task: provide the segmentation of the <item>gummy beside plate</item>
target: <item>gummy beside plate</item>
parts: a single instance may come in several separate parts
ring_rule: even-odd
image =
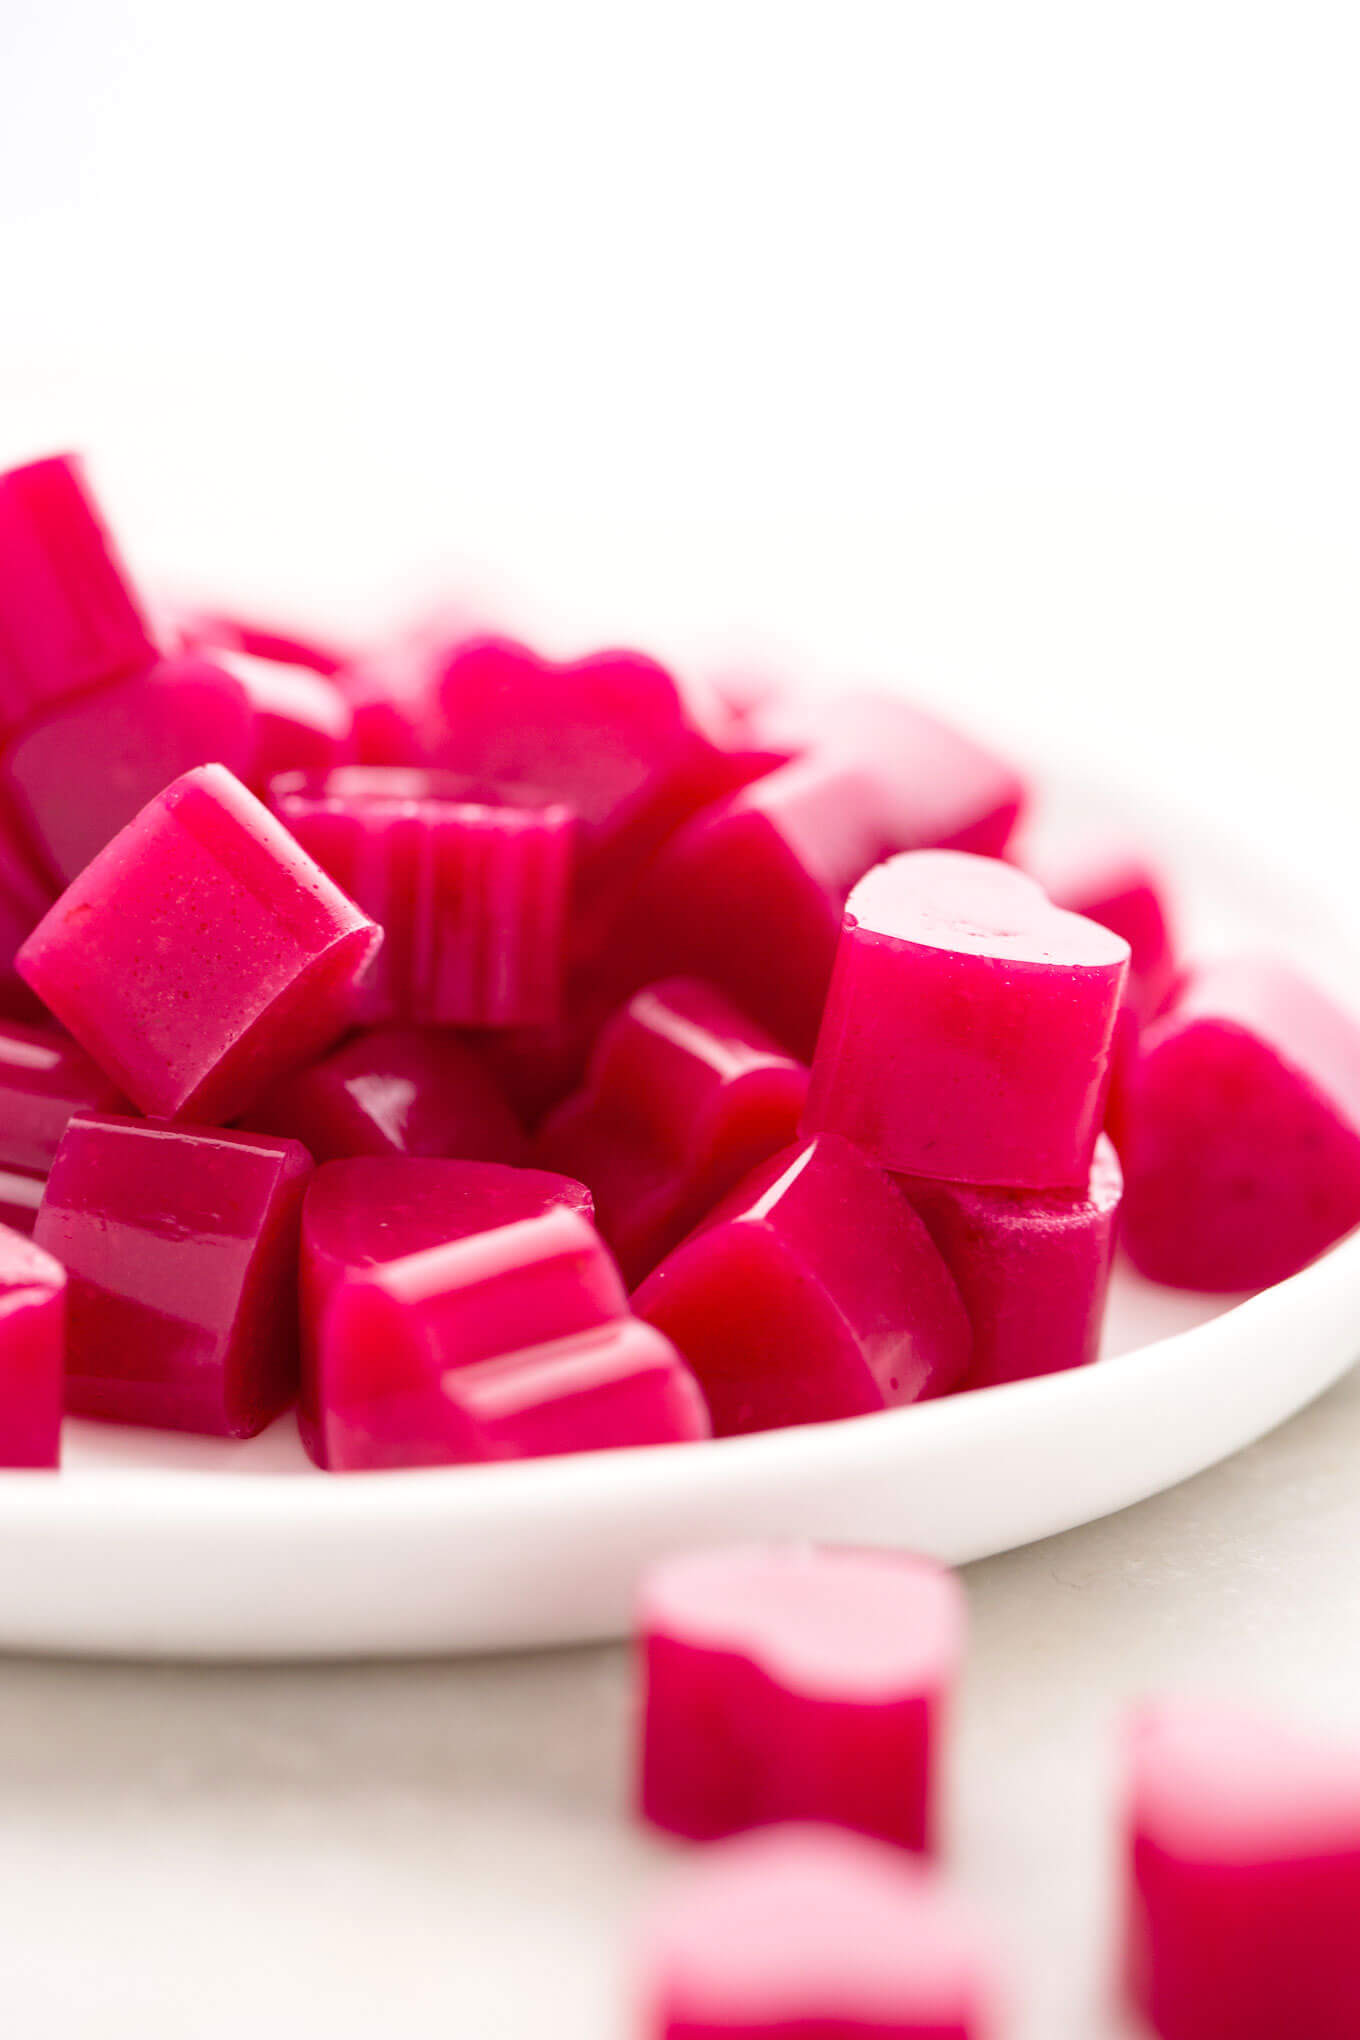
[[[1360,1351],[1360,1233],[1302,1273],[1249,1301],[1181,1295],[1117,1273],[1102,1360],[1096,1366],[849,1421],[689,1445],[510,1464],[328,1479],[308,1466],[291,1415],[246,1445],[71,1421],[62,1476],[0,1473],[0,1648],[128,1656],[254,1658],[350,1657],[513,1648],[618,1635],[628,1628],[636,1579],[649,1557],[687,1544],[789,1536],[910,1546],[951,1562],[969,1561],[1091,1520],[1172,1485],[1253,1441],[1340,1378]],[[1183,883],[1188,943],[1196,952],[1260,944],[1302,963],[1353,1006],[1360,1000],[1360,969],[1318,900],[1284,891],[1247,845],[1210,837],[1137,791],[1099,805],[1133,814]]]

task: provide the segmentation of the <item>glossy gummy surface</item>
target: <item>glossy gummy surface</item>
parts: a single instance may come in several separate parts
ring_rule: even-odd
[[[431,1388],[352,1402],[330,1422],[331,1468],[351,1471],[548,1457],[567,1453],[695,1441],[710,1435],[705,1403],[692,1374],[667,1340],[636,1318],[624,1317],[558,1340],[450,1370]]]
[[[514,1164],[522,1158],[525,1133],[485,1066],[465,1044],[446,1032],[391,1026],[360,1033],[317,1061],[281,1080],[253,1105],[246,1117],[253,1128],[300,1140],[318,1163],[363,1155],[446,1156]]]
[[[1098,1355],[1123,1183],[1118,1158],[1108,1138],[1100,1136],[1086,1192],[1034,1191],[945,1183],[926,1178],[896,1177],[899,1187],[925,1223],[958,1288],[973,1330],[973,1355],[962,1388],[979,1388],[1092,1363]]]
[[[71,1116],[78,1112],[123,1112],[128,1102],[80,1046],[53,1026],[37,1027],[15,1022],[0,1022],[0,1166],[47,1175]]]
[[[793,1054],[806,1061],[812,1055],[839,939],[843,905],[849,888],[881,857],[899,847],[880,823],[870,782],[860,770],[834,761],[812,760],[786,765],[694,818],[671,839],[638,881],[636,896],[621,929],[617,964],[631,989],[651,979],[681,973],[711,982]]]
[[[999,1995],[992,1952],[971,1916],[933,1873],[896,1850],[828,1828],[792,1826],[743,1837],[703,1850],[657,1909],[643,1944],[639,1995],[641,2040],[996,2040]]]
[[[1287,2034],[1310,2040],[1350,2040],[1360,2029],[1360,1971],[1355,1960],[1354,1922],[1360,1901],[1360,1749],[1328,1747],[1281,1723],[1208,1701],[1168,1701],[1144,1708],[1133,1720],[1129,1742],[1125,1974],[1131,1999],[1162,2040],[1277,2040]]]
[[[298,1144],[236,1131],[183,1127],[116,1116],[82,1115],[69,1125],[50,1174],[36,1228],[36,1241],[60,1260],[68,1273],[67,1408],[89,1416],[230,1437],[251,1437],[292,1400],[297,1384],[297,1270],[299,1217],[311,1159]]]
[[[639,1600],[644,1694],[640,1799],[643,1815],[659,1828],[701,1841],[782,1820],[821,1820],[853,1828],[917,1851],[934,1847],[937,1836],[936,1782],[949,1702],[963,1653],[966,1610],[956,1577],[931,1561],[896,1552],[776,1545],[701,1551],[661,1561],[645,1576]]]
[[[1084,1188],[1105,1109],[1113,1029],[1127,971],[1128,945],[1109,930],[1053,907],[1034,880],[999,862],[950,851],[923,851],[893,858],[869,874],[851,894],[814,1062],[804,1127],[839,1131],[892,1171],[953,1181],[1035,1188]]]
[[[1129,1255],[1144,1274],[1166,1284],[1228,1292],[1261,1288],[1294,1273],[1360,1222],[1360,1027],[1310,983],[1282,965],[1242,957],[1207,967],[1190,975],[1172,1006],[1149,1027],[1121,1084],[1119,1135],[1126,1180],[1124,1235]]]
[[[535,1142],[535,1160],[591,1184],[598,1222],[630,1285],[636,1284],[749,1170],[794,1139],[806,1092],[808,1072],[722,995],[700,981],[672,978],[642,989],[607,1023],[596,1044],[586,1085],[549,1115]]]
[[[379,932],[300,849],[278,821],[222,767],[209,765],[186,775],[148,805],[68,888],[24,945],[18,960],[22,976],[139,1108],[150,1113],[208,1123],[235,1118],[278,1076],[320,1051],[343,1029],[356,977],[380,938]]]
[[[55,1468],[59,1462],[65,1355],[66,1275],[60,1263],[29,1240],[0,1224],[0,1468]]]
[[[590,1220],[591,1194],[581,1184],[548,1172],[466,1160],[387,1157],[336,1161],[317,1168],[304,1201],[301,1241],[301,1284],[303,1363],[299,1413],[304,1443],[317,1464],[328,1464],[329,1444],[322,1411],[342,1398],[322,1382],[322,1329],[331,1298],[341,1282],[387,1264],[496,1227],[519,1223],[559,1206]]]
[[[957,1385],[968,1365],[972,1336],[955,1286],[922,1223],[892,1183],[849,1144],[833,1135],[811,1138],[781,1152],[747,1177],[639,1287],[634,1308],[671,1338],[700,1377],[718,1436],[864,1414],[943,1393]]]
[[[372,1021],[396,1017],[432,1024],[499,1028],[549,1023],[557,1018],[561,1002],[574,823],[568,808],[524,787],[506,787],[429,769],[357,766],[321,775],[286,775],[271,784],[271,804],[301,845],[385,931],[384,946],[359,992],[357,1016]]]
[[[149,665],[157,656],[143,613],[86,484],[80,462],[69,456],[57,456],[0,474],[0,730],[13,730],[57,700]]]

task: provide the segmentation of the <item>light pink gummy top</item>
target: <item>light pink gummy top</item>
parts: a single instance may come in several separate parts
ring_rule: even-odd
[[[649,1950],[657,1994],[674,2016],[701,2023],[707,2016],[743,2030],[788,2021],[850,2019],[875,2028],[966,2026],[976,2040],[983,2040],[985,2011],[992,1997],[991,1970],[971,1918],[932,1872],[898,1850],[832,1828],[789,1826],[764,1829],[706,1849],[698,1867],[652,1929]]]
[[[962,1654],[966,1616],[962,1590],[954,1576],[933,1561],[900,1552],[789,1545],[726,1548],[685,1554],[655,1564],[644,1581],[639,1612],[644,1631],[672,1634],[697,1647],[739,1654],[760,1665],[770,1676],[832,1698],[863,1699],[892,1698],[948,1682]]]
[[[1135,1829],[1171,1853],[1193,1860],[1236,1861],[1360,1852],[1360,1747],[1336,1746],[1246,1709],[1201,1698],[1147,1705],[1134,1718],[1130,1732],[1132,1813]]]
[[[1129,958],[1129,946],[1123,938],[1087,918],[1053,906],[1036,880],[1001,861],[958,851],[928,850],[902,853],[873,868],[851,891],[846,925],[855,925],[868,937],[965,954],[1026,962],[1108,970]]]

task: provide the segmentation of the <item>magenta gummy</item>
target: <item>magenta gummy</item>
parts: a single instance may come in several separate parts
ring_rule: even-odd
[[[46,1178],[70,1119],[75,1113],[124,1111],[127,1102],[101,1070],[78,1045],[52,1026],[40,1027],[14,1022],[0,1022],[0,1166]]]
[[[292,1399],[297,1383],[297,1267],[300,1206],[311,1159],[298,1144],[237,1131],[180,1127],[116,1116],[82,1115],[71,1120],[51,1170],[35,1230],[36,1241],[60,1260],[68,1272],[67,1409],[117,1421],[234,1437],[253,1436]]]
[[[786,691],[756,710],[753,727],[760,740],[790,753],[837,760],[868,775],[885,830],[897,849],[941,848],[999,857],[1007,843],[1027,798],[1024,781],[1014,768],[966,735],[899,697],[870,690],[851,690],[822,695]]]
[[[690,1442],[710,1435],[704,1399],[690,1371],[664,1336],[635,1318],[625,1317],[550,1343],[449,1370],[432,1386],[348,1403],[329,1423],[332,1469],[354,1471],[552,1456],[573,1452]]]
[[[953,851],[923,851],[893,858],[868,875],[851,894],[812,1072],[805,1128],[839,1131],[891,1171],[952,1181],[1035,1188],[1084,1188],[1105,1109],[1113,1029],[1127,969],[1128,944],[1109,930],[1053,907],[1035,881],[1007,865]]]
[[[995,2040],[999,2000],[993,1958],[971,1916],[929,1869],[894,1849],[832,1828],[791,1826],[740,1837],[703,1851],[655,1915],[644,1947],[640,2032],[644,2040]]]
[[[190,654],[158,662],[147,671],[56,704],[46,715],[29,723],[11,742],[0,759],[0,778],[57,883],[68,884],[157,795],[192,768],[217,762],[243,778],[252,758],[254,719],[242,684],[215,662]]]
[[[1239,958],[1193,972],[1170,1009],[1149,1027],[1121,1089],[1119,1137],[1126,1181],[1124,1237],[1131,1259],[1151,1279],[1186,1288],[1228,1292],[1261,1288],[1295,1273],[1360,1222],[1360,1027],[1308,982],[1280,964]]]
[[[385,1265],[497,1227],[517,1224],[560,1206],[590,1221],[591,1197],[585,1186],[555,1174],[475,1161],[386,1157],[338,1161],[317,1168],[304,1202],[301,1242],[301,1300],[303,1364],[299,1412],[304,1444],[318,1464],[329,1465],[328,1415],[337,1395],[322,1383],[322,1330],[332,1296],[343,1282]]]
[[[60,1263],[31,1241],[0,1225],[0,1468],[55,1468],[59,1462],[65,1359],[66,1273]]]
[[[336,684],[307,665],[251,656],[242,652],[222,651],[216,660],[242,687],[252,713],[252,739],[248,767],[239,774],[262,797],[273,778],[292,771],[325,772],[344,764],[351,750],[353,719],[351,707]]]
[[[459,1157],[512,1164],[521,1160],[526,1135],[487,1069],[457,1037],[435,1030],[393,1027],[360,1033],[320,1060],[278,1082],[246,1114],[252,1128],[301,1141],[317,1163],[359,1156]]]
[[[771,1822],[808,1819],[838,1823],[920,1851],[934,1846],[935,1782],[948,1705],[963,1651],[965,1609],[958,1581],[934,1562],[895,1552],[790,1545],[709,1550],[661,1561],[645,1577],[639,1608],[645,1686],[641,1776],[641,1810],[653,1825],[701,1841]]]
[[[1132,1724],[1128,1796],[1127,1979],[1132,2000],[1161,2040],[1353,2040],[1360,2028],[1360,1970],[1355,1957],[1355,1921],[1360,1902],[1360,1752],[1326,1747],[1290,1728],[1224,1705],[1181,1701],[1144,1708]]]
[[[51,881],[38,871],[28,844],[21,839],[18,824],[0,796],[0,1015],[33,1022],[47,1018],[45,1008],[16,972],[15,961],[19,949],[52,904],[55,893]]]
[[[144,617],[85,483],[80,465],[72,456],[57,456],[0,474],[0,731],[17,728],[58,700],[150,665],[158,656]]]
[[[582,824],[576,908],[578,933],[587,921],[600,941],[621,890],[630,886],[639,860],[651,853],[677,825],[706,803],[729,791],[760,766],[726,752],[693,721],[674,678],[652,659],[630,651],[606,651],[556,664],[507,639],[485,638],[457,649],[444,668],[438,692],[446,727],[438,761],[462,772],[541,788],[571,808]]]
[[[184,776],[149,804],[66,890],[21,949],[17,964],[25,980],[130,1098],[145,1112],[209,1123],[238,1116],[273,1079],[317,1053],[343,1029],[358,974],[380,939],[379,932],[300,849],[281,824],[222,767],[211,764]]]
[[[958,1292],[923,1224],[891,1182],[848,1143],[831,1134],[786,1149],[748,1176],[636,1291],[635,1310],[670,1337],[699,1376],[718,1435],[854,1416],[943,1393],[958,1384],[968,1365],[972,1338]]]
[[[973,1355],[962,1388],[978,1388],[1086,1365],[1098,1356],[1123,1181],[1115,1148],[1103,1135],[1098,1141],[1086,1191],[1027,1191],[898,1176],[895,1180],[926,1225],[957,1286],[973,1329]]]
[[[710,981],[800,1060],[812,1055],[833,966],[847,891],[877,859],[898,847],[880,824],[871,783],[862,772],[839,764],[815,760],[785,766],[700,814],[672,838],[641,877],[621,934],[616,964],[631,989],[652,979],[680,973]]]
[[[716,990],[696,980],[671,979],[643,989],[606,1025],[596,1045],[586,1087],[557,1107],[541,1128],[534,1151],[537,1162],[589,1182],[601,1231],[616,1255],[626,1281],[633,1286],[753,1167],[793,1141],[806,1092],[808,1072]]]
[[[270,787],[275,811],[306,850],[385,931],[384,946],[359,994],[358,1018],[404,1017],[432,1024],[504,1028],[555,1021],[561,1001],[573,820],[567,808],[522,788],[490,786],[451,774],[419,769],[358,766],[318,776],[286,775]]]
[[[1020,860],[1025,870],[1035,877],[1057,906],[1092,919],[1123,937],[1130,944],[1129,996],[1140,1016],[1150,1016],[1170,988],[1176,969],[1175,943],[1165,881],[1160,873],[1136,845],[1103,835],[1026,852]]]
[[[451,1457],[450,1404],[442,1379],[452,1370],[518,1355],[593,1331],[627,1316],[627,1299],[618,1272],[590,1220],[556,1200],[536,1215],[466,1233],[462,1237],[344,1279],[334,1288],[320,1326],[318,1367],[328,1463],[334,1468],[390,1467],[448,1463]]]
[[[353,655],[347,650],[290,626],[222,611],[176,608],[170,619],[176,636],[186,649],[239,652],[256,659],[307,669],[329,679],[346,671]]]

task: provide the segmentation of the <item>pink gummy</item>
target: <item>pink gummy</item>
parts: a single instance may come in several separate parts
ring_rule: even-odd
[[[1019,862],[1039,882],[1056,905],[1094,920],[1123,937],[1130,946],[1129,994],[1140,1014],[1150,1014],[1170,987],[1176,968],[1175,942],[1165,880],[1157,869],[1136,845],[1109,834],[1025,848]]]
[[[0,1225],[0,1468],[55,1468],[59,1463],[65,1356],[66,1274],[60,1263],[31,1241]]]
[[[32,1236],[46,1181],[46,1175],[0,1167],[0,1225],[26,1236]]]
[[[362,1032],[316,1062],[280,1081],[252,1106],[247,1117],[252,1128],[299,1140],[318,1163],[363,1155],[447,1156],[506,1163],[518,1163],[526,1143],[523,1131],[488,1070],[457,1037],[435,1030],[394,1027]]]
[[[576,908],[578,925],[594,927],[596,940],[639,864],[678,824],[761,768],[725,750],[693,720],[675,679],[652,659],[630,651],[606,651],[557,664],[508,639],[485,638],[458,649],[445,665],[438,690],[447,731],[440,748],[440,761],[462,772],[539,787],[570,806],[582,824]]]
[[[968,1365],[972,1338],[958,1292],[924,1226],[891,1181],[847,1143],[833,1135],[817,1137],[780,1153],[751,1174],[644,1282],[635,1295],[635,1309],[674,1341],[704,1386],[717,1435],[853,1416],[943,1393],[958,1384]]]
[[[1052,906],[1036,882],[1008,865],[956,852],[924,851],[893,858],[868,875],[851,894],[812,1071],[805,1127],[839,1131],[891,1171],[952,1181],[1036,1188],[1085,1188],[1105,1108],[1112,1033],[1127,970],[1128,945],[1120,936]]]
[[[919,1851],[934,1846],[936,1781],[947,1710],[964,1648],[965,1610],[959,1582],[936,1563],[897,1552],[789,1545],[712,1550],[661,1561],[646,1575],[639,1608],[645,1683],[640,1802],[646,1819],[670,1832],[704,1840],[776,1821],[810,1819],[839,1823]]]
[[[544,1457],[574,1452],[688,1442],[710,1436],[705,1402],[691,1372],[661,1333],[628,1316],[546,1344],[449,1370],[431,1387],[349,1403],[329,1423],[332,1469],[352,1471]]]
[[[1132,1725],[1128,1798],[1127,1978],[1133,2001],[1162,2040],[1352,2040],[1360,2030],[1360,1965],[1356,1962],[1355,1923],[1360,1906],[1360,1750],[1327,1747],[1293,1729],[1229,1706],[1173,1700],[1143,1709]]]
[[[794,1139],[806,1092],[808,1072],[717,991],[699,981],[673,978],[643,989],[607,1024],[596,1043],[586,1087],[557,1107],[540,1130],[534,1153],[538,1162],[590,1183],[599,1224],[632,1287],[750,1170]]]
[[[438,682],[444,668],[462,646],[487,636],[486,618],[464,605],[446,603],[352,662],[336,679],[352,710],[354,755],[358,762],[378,766],[428,766],[439,748],[444,729],[438,698]]]
[[[352,655],[346,650],[288,626],[221,611],[176,608],[170,615],[174,633],[186,649],[237,652],[259,659],[307,669],[326,678],[338,676],[349,666]]]
[[[0,780],[57,883],[68,884],[155,796],[192,768],[215,762],[244,777],[252,759],[254,719],[243,685],[220,665],[198,655],[183,655],[156,663],[146,671],[58,703],[16,735],[0,757]]]
[[[676,834],[641,876],[620,936],[618,966],[628,977],[627,990],[658,977],[682,973],[712,982],[792,1053],[805,1060],[811,1057],[835,958],[845,898],[850,888],[880,857],[899,847],[880,822],[870,782],[860,770],[815,760],[784,766],[696,817]]]
[[[994,2040],[999,2003],[994,1959],[970,1913],[927,1867],[873,1841],[824,1827],[785,1826],[727,1841],[703,1852],[654,1915],[643,1947],[640,2040]]]
[[[254,1435],[291,1400],[297,1385],[297,1271],[299,1215],[311,1159],[297,1143],[236,1131],[184,1127],[106,1115],[81,1115],[71,1120],[53,1165],[35,1229],[36,1241],[63,1262],[68,1274],[67,1408],[111,1420],[235,1437]]]
[[[617,1270],[589,1219],[558,1201],[534,1216],[492,1226],[345,1279],[334,1288],[319,1331],[319,1364],[322,1419],[332,1468],[389,1467],[450,1462],[450,1406],[443,1379],[452,1370],[533,1351],[627,1317],[627,1299]]]
[[[5,801],[0,795],[0,1014],[20,1020],[39,1021],[45,1017],[45,1009],[14,968],[17,952],[51,905],[56,892],[50,880],[39,872],[32,853]]]
[[[147,666],[158,657],[144,617],[83,478],[81,466],[72,456],[57,456],[0,474],[0,731],[16,728],[60,699]]]
[[[211,764],[185,775],[145,807],[68,888],[24,945],[17,960],[21,975],[131,1099],[145,1112],[208,1123],[237,1117],[274,1078],[318,1053],[344,1027],[355,980],[380,938],[379,931],[299,848],[283,826],[222,767]]]
[[[754,727],[761,740],[790,752],[838,760],[867,774],[886,830],[899,849],[944,848],[999,857],[1026,802],[1026,787],[1017,770],[966,735],[899,697],[870,690],[851,690],[822,695],[786,691],[755,711]]]
[[[261,796],[276,776],[293,771],[324,772],[344,764],[351,751],[353,715],[348,701],[335,682],[303,664],[293,664],[227,650],[216,655],[217,661],[242,687],[252,714],[252,739],[248,765],[240,775]]]
[[[1187,1288],[1231,1292],[1260,1288],[1293,1274],[1360,1222],[1360,1026],[1306,981],[1282,965],[1242,958],[1192,972],[1172,1006],[1148,1028],[1122,1088],[1119,1135],[1126,1182],[1123,1237],[1136,1266],[1153,1279]]]
[[[1098,1356],[1123,1181],[1117,1155],[1104,1135],[1098,1141],[1085,1192],[1023,1190],[947,1183],[927,1178],[897,1177],[898,1185],[924,1221],[957,1286],[973,1329],[973,1357],[962,1388],[979,1388],[1086,1365]]]
[[[71,1117],[76,1113],[125,1111],[127,1102],[101,1070],[78,1045],[53,1027],[32,1026],[16,1022],[0,1022],[0,1166],[47,1176]]]
[[[379,1267],[494,1228],[516,1224],[560,1206],[590,1220],[591,1197],[584,1185],[547,1172],[463,1160],[388,1157],[336,1161],[317,1168],[304,1202],[301,1242],[302,1385],[298,1412],[305,1446],[319,1465],[329,1464],[329,1443],[323,1413],[335,1398],[321,1381],[322,1329],[333,1294],[342,1283]]]
[[[490,1070],[522,1122],[532,1129],[585,1080],[589,1059],[605,1023],[618,1008],[622,996],[617,987],[588,968],[568,970],[561,1014],[553,1022],[518,1028],[465,1032],[464,1038]]]
[[[385,932],[384,946],[359,994],[359,1018],[401,1017],[435,1024],[502,1027],[552,1022],[560,1009],[573,823],[567,808],[522,788],[493,786],[426,769],[356,766],[319,776],[287,775],[271,785],[271,804],[299,842]]]

